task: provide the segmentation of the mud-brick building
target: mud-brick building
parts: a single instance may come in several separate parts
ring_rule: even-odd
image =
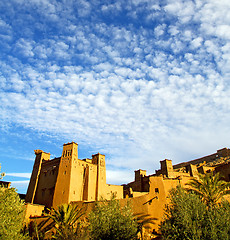
[[[160,162],[160,169],[156,170],[155,174],[147,175],[145,170],[138,169],[135,173],[134,181],[121,186],[106,184],[106,173],[105,156],[100,153],[93,155],[91,159],[78,159],[78,144],[71,142],[63,145],[62,157],[50,159],[50,154],[46,153],[41,150],[35,150],[36,156],[32,174],[26,195],[27,209],[26,217],[29,221],[30,216],[41,216],[45,207],[56,207],[61,204],[66,203],[82,203],[87,204],[98,200],[102,197],[109,200],[113,192],[122,205],[130,201],[135,214],[147,215],[155,219],[154,224],[150,226],[156,231],[158,230],[158,225],[162,219],[165,205],[168,201],[167,197],[170,190],[179,184],[183,186],[193,178],[199,178],[199,173],[214,172],[221,172],[226,181],[230,181],[230,149],[226,148],[220,149],[216,153],[197,159],[173,165],[171,160],[166,159]]]
[[[109,200],[112,192],[116,194],[117,198],[123,198],[123,187],[121,186],[106,184],[106,175],[105,156],[99,153],[92,156],[92,159],[78,159],[78,144],[73,142],[72,143],[63,144],[63,149],[62,156],[58,158],[50,159],[50,153],[43,152],[42,150],[35,150],[36,157],[31,177],[26,196],[25,201],[34,204],[40,204],[50,208],[51,207],[55,207],[64,203],[67,203],[79,201],[94,201],[98,200],[102,197]]]

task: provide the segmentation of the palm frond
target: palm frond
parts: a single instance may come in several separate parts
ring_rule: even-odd
[[[203,175],[199,175],[199,179],[192,179],[188,184],[187,182],[186,186],[190,187],[185,189],[189,192],[192,192],[198,195],[207,205],[212,206],[216,204],[224,195],[230,194],[230,183],[226,182],[227,181],[222,180],[221,175],[218,173],[214,174],[212,173],[208,173]]]

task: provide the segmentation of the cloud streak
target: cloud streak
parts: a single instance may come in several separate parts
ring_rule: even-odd
[[[10,176],[24,178],[30,178],[31,177],[31,173],[6,173],[6,176]]]

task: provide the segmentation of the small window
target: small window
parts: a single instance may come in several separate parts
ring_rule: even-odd
[[[52,196],[54,193],[54,188],[50,188],[49,191],[50,195]]]
[[[45,195],[45,189],[42,189],[42,197],[46,196]]]
[[[155,193],[159,193],[159,188],[155,188]]]

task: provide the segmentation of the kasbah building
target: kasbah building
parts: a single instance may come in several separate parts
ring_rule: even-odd
[[[35,150],[36,156],[30,181],[25,199],[26,205],[26,222],[33,221],[42,217],[45,208],[56,208],[63,203],[82,204],[92,206],[95,201],[99,201],[101,198],[110,200],[113,193],[123,206],[128,200],[131,204],[134,214],[147,216],[155,219],[150,231],[157,232],[159,223],[162,219],[165,205],[169,200],[167,197],[170,190],[178,185],[184,186],[192,178],[198,178],[199,173],[215,172],[220,172],[226,181],[230,181],[230,149],[226,148],[220,149],[216,153],[190,161],[184,162],[176,165],[172,165],[172,160],[166,159],[160,162],[161,168],[151,175],[146,176],[146,170],[135,170],[135,181],[120,186],[106,183],[106,172],[105,155],[99,154],[92,155],[92,159],[78,159],[78,143],[72,142],[63,145],[62,157],[50,159],[50,154],[40,150]]]

